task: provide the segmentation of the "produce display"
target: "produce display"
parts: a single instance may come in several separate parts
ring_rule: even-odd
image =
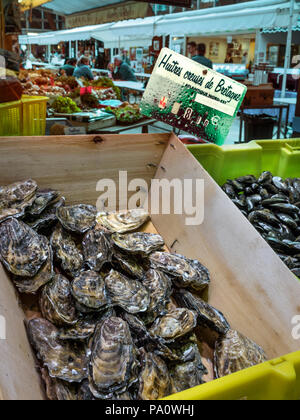
[[[222,187],[225,192],[248,219],[262,236],[277,253],[281,259],[293,273],[300,278],[300,178],[290,179],[284,180],[267,171],[262,173],[258,180],[254,175],[245,176],[232,180],[228,180]]]
[[[95,88],[108,88],[112,89],[115,94],[116,97],[106,98],[100,98],[101,100],[108,99],[121,99],[121,90],[116,86],[115,86],[113,82],[110,78],[106,77],[101,77],[96,80],[90,81],[86,81],[84,82],[85,86],[91,86]]]
[[[201,295],[210,285],[210,272],[199,261],[168,252],[160,235],[138,231],[150,220],[148,213],[141,209],[112,213],[98,212],[94,206],[82,204],[68,206],[60,193],[51,189],[41,190],[35,181],[29,180],[0,188],[0,259],[19,292],[36,296],[27,324],[28,337],[39,362],[39,369],[44,380],[48,398],[52,400],[130,400],[134,399],[155,400],[266,361],[267,357],[262,348],[240,333],[232,329],[223,314],[202,299]],[[211,357],[204,350],[210,347]]]
[[[82,111],[81,110],[71,98],[67,97],[59,97],[55,99],[55,100],[52,104],[52,108],[55,112],[65,114],[72,114],[78,112]]]
[[[141,113],[138,105],[129,105],[128,103],[124,103],[123,105],[118,108],[107,107],[105,110],[112,113],[116,116],[118,122],[122,123],[126,123],[129,124],[137,122],[145,118]]]

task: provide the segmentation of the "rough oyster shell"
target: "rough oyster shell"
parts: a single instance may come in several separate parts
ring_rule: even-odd
[[[46,388],[46,394],[48,399],[52,401],[77,401],[78,388],[77,384],[74,384],[50,377],[47,368],[42,368],[41,371],[42,379],[44,380]]]
[[[164,246],[164,242],[163,238],[159,235],[155,234],[138,232],[134,233],[121,235],[116,233],[112,235],[112,240],[115,246],[119,248],[124,252],[135,254],[140,254],[144,256],[147,256],[152,253],[152,252],[162,248]]]
[[[58,224],[51,237],[51,241],[50,241],[56,257],[60,262],[63,269],[66,273],[74,277],[81,271],[83,264],[83,256],[77,247],[71,235],[67,232]]]
[[[33,229],[37,231],[48,228],[55,224],[58,220],[56,214],[57,209],[65,205],[65,199],[63,196],[61,199],[53,204],[51,204],[38,216],[39,217],[34,219],[31,217],[24,219],[24,222],[28,225]]]
[[[46,319],[57,326],[74,325],[78,320],[76,313],[75,304],[74,300],[72,296],[70,281],[61,275],[56,275],[52,281],[43,288],[40,298],[40,308],[43,315]]]
[[[150,297],[148,292],[144,286],[138,281],[129,279],[116,271],[111,270],[110,274],[105,278],[105,284],[108,295],[110,297],[112,304],[120,307],[126,311],[130,313],[135,314],[140,312],[144,312],[148,309],[150,302]]]
[[[15,275],[25,277],[34,277],[38,272],[49,257],[49,245],[46,238],[37,234],[37,233],[25,224],[17,219],[11,218],[0,224],[0,259],[8,270]]]
[[[166,252],[155,252],[150,256],[150,260],[152,268],[160,270],[174,277],[176,284],[180,287],[191,289],[199,292],[205,289],[210,283],[210,277],[209,272],[198,260],[191,260],[183,256],[175,254],[170,254]]]
[[[67,382],[80,382],[87,378],[88,362],[86,349],[84,345],[64,343],[62,344],[57,337],[57,330],[55,326],[45,319],[39,318],[30,320],[27,324],[27,328],[29,340],[36,352],[38,357],[48,369],[51,377],[63,380]]]
[[[36,198],[34,202],[28,211],[28,213],[32,216],[37,216],[41,214],[49,205],[54,204],[54,202],[58,200],[59,194],[58,192],[50,189],[46,189],[48,190],[38,190],[36,194]]]
[[[220,337],[216,344],[214,357],[215,373],[217,378],[219,378],[256,365],[267,361],[267,356],[262,348],[251,340],[235,330],[229,330],[224,337]]]
[[[152,322],[160,315],[166,312],[166,305],[169,301],[173,290],[171,281],[166,274],[157,270],[150,269],[145,275],[142,281],[142,283],[148,291],[150,296],[150,304],[147,312],[152,320]]]
[[[105,288],[105,284],[104,281],[100,275],[94,271],[84,271],[86,272],[81,272],[79,276],[75,278],[72,284],[72,292],[75,299],[82,305],[94,310],[100,310],[105,308],[109,303]]]
[[[171,385],[173,394],[195,387],[204,383],[203,376],[207,374],[207,370],[203,364],[200,353],[198,351],[194,360],[184,363],[175,364],[170,367],[169,371],[171,379]]]
[[[37,183],[32,180],[25,180],[27,181],[15,183],[4,187],[0,187],[0,223],[10,217],[18,218],[23,216],[26,209],[31,206],[35,199],[35,194],[37,190]]]
[[[15,276],[13,277],[13,281],[20,293],[35,294],[37,293],[39,289],[52,280],[54,276],[53,261],[53,254],[52,249],[50,245],[48,245],[49,252],[49,256],[46,262],[35,276],[31,278],[22,278]]]
[[[225,335],[230,328],[230,326],[223,314],[196,295],[194,295],[186,290],[182,289],[175,292],[175,299],[178,304],[196,312],[198,316],[198,322],[200,326],[205,326],[221,335]]]
[[[78,395],[78,400],[81,401],[94,401],[98,399],[96,398],[95,398],[90,389],[89,382],[88,380],[84,380],[80,386],[79,388]]]
[[[133,383],[137,381],[137,368],[136,351],[132,339],[128,325],[124,320],[116,317],[111,317],[98,325],[93,338],[91,349],[91,356],[89,372],[89,380],[91,391],[96,398],[111,398],[113,393],[121,394],[127,390]]]
[[[172,342],[176,339],[183,336],[188,333],[192,331],[197,325],[197,316],[195,312],[184,308],[177,308],[167,313],[167,314],[162,317],[158,318],[150,329],[150,333],[157,336],[161,338],[166,342]]]
[[[140,351],[142,358],[142,369],[139,376],[139,388],[138,395],[139,399],[144,400],[157,400],[165,397],[170,394],[170,378],[168,369],[166,364],[160,357],[153,353],[149,353],[144,350]]]
[[[115,251],[113,255],[113,266],[116,270],[121,269],[125,273],[130,276],[141,280],[144,276],[145,273],[144,268],[138,260],[132,256],[126,255],[120,252]]]
[[[108,235],[104,232],[99,229],[95,229],[88,231],[83,240],[83,250],[84,260],[91,270],[100,271],[105,263],[111,262],[112,256],[112,251],[110,241]]]
[[[57,216],[60,222],[66,230],[82,234],[95,227],[96,223],[96,216],[97,212],[95,207],[90,205],[81,204],[79,205],[60,207],[57,211]]]
[[[143,224],[149,220],[149,213],[142,209],[134,209],[132,210],[128,210],[116,212],[102,212],[97,215],[97,222],[103,226],[107,229],[112,232],[119,233],[126,233],[134,231],[140,228]]]

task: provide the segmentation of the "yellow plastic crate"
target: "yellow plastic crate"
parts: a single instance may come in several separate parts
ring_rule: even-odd
[[[16,102],[11,102],[0,104],[0,136],[22,136],[22,101],[14,101]]]
[[[300,400],[300,351],[282,357],[236,373],[213,381],[165,398],[165,400]]]
[[[20,101],[11,102],[0,104],[0,136],[40,136],[45,135],[46,123],[47,97],[42,97],[23,95]]]

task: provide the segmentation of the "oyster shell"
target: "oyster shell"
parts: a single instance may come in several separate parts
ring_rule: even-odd
[[[221,335],[225,335],[230,328],[230,326],[223,314],[200,298],[186,290],[182,289],[175,292],[175,299],[178,304],[196,312],[198,316],[198,322],[200,326],[205,326]]]
[[[83,240],[83,250],[84,260],[91,270],[100,271],[105,263],[111,262],[112,256],[111,244],[110,243],[109,236],[104,232],[99,229],[95,229],[88,231]]]
[[[61,199],[53,204],[50,205],[36,218],[29,217],[23,220],[28,225],[33,229],[39,232],[43,229],[46,229],[50,227],[55,224],[58,220],[56,214],[57,209],[65,205],[65,198],[62,197]]]
[[[128,210],[116,212],[102,212],[97,215],[97,222],[103,226],[107,229],[112,232],[119,233],[126,233],[134,231],[140,228],[143,224],[149,220],[149,213],[142,209],[134,209],[132,210]]]
[[[80,382],[87,378],[88,368],[88,362],[86,349],[84,345],[74,344],[71,345],[67,342],[62,344],[57,337],[57,330],[55,326],[45,319],[39,318],[28,321],[27,328],[29,340],[36,352],[38,357],[48,369],[51,377],[63,380],[67,382]]]
[[[150,333],[157,336],[161,338],[166,342],[172,342],[178,338],[181,337],[190,332],[196,327],[197,323],[197,316],[195,312],[184,308],[177,308],[167,313],[167,314],[162,317],[158,318],[150,329]]]
[[[108,295],[110,297],[112,304],[120,307],[126,311],[130,313],[135,314],[140,312],[144,312],[148,309],[150,302],[150,297],[148,292],[144,286],[138,281],[129,279],[116,271],[111,270],[110,274],[105,278],[105,284]]]
[[[0,259],[8,270],[15,275],[25,277],[34,277],[49,258],[49,245],[46,238],[37,234],[37,233],[25,224],[17,219],[11,218],[0,224]]]
[[[214,357],[215,373],[217,378],[219,378],[256,365],[267,361],[267,357],[263,349],[251,340],[235,330],[229,330],[224,337],[220,337],[216,344]]]
[[[77,247],[71,235],[67,232],[58,224],[51,237],[51,241],[50,241],[56,257],[60,262],[63,269],[66,273],[74,277],[81,271],[83,264],[83,256]]]
[[[136,351],[132,339],[129,328],[126,322],[120,318],[115,317],[111,317],[98,325],[94,335],[91,347],[91,356],[89,372],[89,380],[91,391],[96,398],[111,398],[113,394],[121,394],[127,390],[133,383],[137,381],[137,366]]]
[[[54,276],[53,261],[53,254],[52,249],[50,245],[48,245],[49,251],[49,256],[46,262],[35,276],[31,278],[23,278],[15,276],[13,277],[13,281],[20,293],[35,294],[37,293],[39,289],[52,280]]]
[[[27,180],[23,182],[18,182],[4,187],[0,187],[0,223],[10,217],[18,218],[23,216],[26,209],[31,206],[35,199],[35,194],[37,190],[37,183],[32,180]]]
[[[28,211],[28,213],[32,216],[37,216],[41,214],[48,206],[52,204],[56,201],[58,200],[59,194],[58,192],[50,189],[46,189],[48,190],[38,190],[36,194],[36,197],[34,202]]]
[[[70,325],[74,325],[78,320],[76,313],[74,298],[72,296],[70,281],[61,275],[56,275],[52,281],[43,288],[40,298],[40,308],[43,315],[47,320],[58,326]]]
[[[65,229],[69,231],[78,233],[82,234],[95,227],[96,223],[96,216],[97,212],[95,207],[90,205],[81,204],[79,205],[60,207],[57,211],[57,216],[60,222]]]
[[[86,272],[81,272],[79,276],[75,278],[72,284],[72,292],[75,299],[82,305],[94,310],[100,310],[105,308],[109,303],[105,288],[105,284],[104,281],[100,275],[94,271],[84,271]]]
[[[166,252],[155,252],[150,256],[150,260],[152,268],[160,270],[174,277],[177,286],[194,290],[199,292],[205,289],[210,283],[210,277],[209,272],[199,261],[186,258],[183,256],[175,254],[170,254]]]
[[[88,380],[84,380],[80,386],[79,388],[78,395],[78,400],[81,401],[93,401],[97,400],[92,393],[89,386],[89,382]]]
[[[139,388],[138,395],[139,399],[144,400],[157,400],[165,397],[170,394],[170,378],[168,369],[166,364],[160,357],[153,353],[149,353],[144,350],[140,351],[142,360],[142,368],[141,372],[139,376]]]
[[[72,384],[55,378],[51,378],[48,372],[47,368],[42,368],[41,371],[42,379],[44,380],[46,388],[46,394],[48,399],[52,401],[52,400],[65,401],[76,401],[77,399],[78,388],[77,384]]]
[[[207,374],[207,370],[203,364],[199,350],[194,360],[185,363],[173,364],[169,369],[171,380],[172,393],[174,394],[194,387],[200,385],[204,383],[203,376]]]
[[[148,291],[150,296],[150,304],[146,315],[150,314],[149,315],[149,323],[153,322],[158,316],[166,312],[166,305],[170,299],[173,290],[171,281],[166,274],[157,270],[150,269],[145,275],[142,281],[142,283]]]
[[[116,233],[112,235],[112,241],[116,247],[120,248],[124,252],[135,254],[140,254],[144,256],[147,256],[152,253],[152,252],[162,248],[164,245],[164,240],[160,235],[148,233],[135,232],[137,233],[133,233],[121,235]]]
[[[138,260],[132,256],[129,256],[124,254],[120,252],[115,251],[113,257],[113,266],[116,270],[121,269],[125,273],[130,276],[141,280],[144,276],[145,272],[144,273],[144,268]]]

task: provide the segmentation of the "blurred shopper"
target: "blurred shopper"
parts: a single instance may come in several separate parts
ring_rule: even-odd
[[[77,64],[77,66],[74,71],[73,76],[79,78],[85,78],[89,80],[94,80],[94,77],[90,67],[90,61],[88,57],[82,56],[79,60]]]
[[[130,81],[137,82],[137,80],[133,70],[128,64],[123,61],[121,56],[116,56],[114,60],[114,70],[113,77],[115,80]]]
[[[64,73],[68,76],[73,76],[74,72],[76,67],[77,61],[75,58],[71,58],[71,59],[66,60],[66,64],[60,68],[60,72],[66,72]]]
[[[192,58],[198,55],[197,45],[196,42],[189,42],[187,46],[188,53],[190,57],[190,58],[194,59]]]
[[[243,55],[242,60],[242,64],[247,65],[248,63],[248,54],[246,51]]]
[[[123,62],[124,62],[130,66],[131,62],[129,57],[128,52],[127,50],[123,50],[122,58]]]
[[[227,53],[226,60],[225,58],[225,63],[229,63],[232,64],[233,62],[233,61],[232,57],[230,53]]]
[[[213,68],[213,64],[211,60],[205,57],[206,51],[206,45],[202,43],[200,44],[199,44],[197,49],[198,53],[196,56],[192,57],[192,60],[207,67],[211,69]]]

